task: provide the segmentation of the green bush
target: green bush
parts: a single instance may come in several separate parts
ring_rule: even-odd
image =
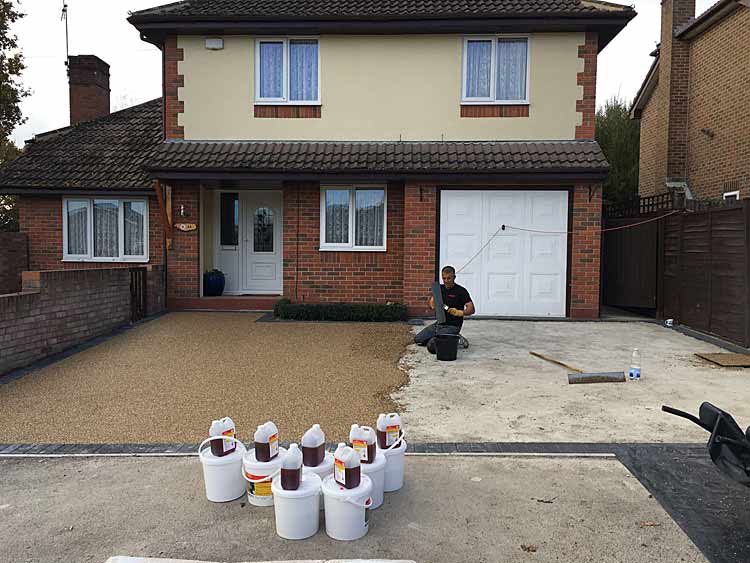
[[[294,304],[288,299],[284,298],[275,303],[274,314],[277,318],[297,320],[330,321],[384,322],[391,322],[406,320],[407,316],[407,311],[405,306],[401,304],[349,304],[345,303],[325,304]]]

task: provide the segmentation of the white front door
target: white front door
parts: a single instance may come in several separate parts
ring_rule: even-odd
[[[281,294],[283,289],[282,211],[283,205],[282,191],[246,191],[241,193],[241,198],[243,211],[242,216],[242,291],[247,294]]]
[[[451,265],[458,269],[463,267],[475,254],[480,253],[457,275],[457,283],[466,287],[473,299],[478,315],[564,317],[566,312],[568,193],[564,191],[459,190],[442,190],[441,195],[440,246],[440,266]],[[506,229],[497,231],[503,224],[525,230]]]

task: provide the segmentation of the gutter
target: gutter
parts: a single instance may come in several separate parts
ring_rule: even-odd
[[[0,186],[0,193],[10,195],[52,195],[61,196],[78,195],[83,196],[96,195],[119,196],[149,196],[153,195],[153,188],[147,189],[121,189],[113,188],[109,189],[95,188],[68,188],[62,187],[50,188],[6,187]]]

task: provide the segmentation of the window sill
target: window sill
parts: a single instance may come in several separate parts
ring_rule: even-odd
[[[383,247],[364,247],[366,248],[358,247],[326,247],[322,246],[317,249],[321,252],[378,252],[382,253],[387,252],[387,248]]]
[[[254,118],[321,118],[322,112],[321,104],[268,104],[256,102],[254,106]]]
[[[150,262],[149,258],[125,259],[115,258],[117,259],[105,259],[83,258],[68,258],[62,258],[62,262],[67,263],[88,263],[111,264],[116,264],[120,263],[125,264],[146,264]]]
[[[529,117],[529,106],[527,103],[519,104],[469,104],[462,102],[460,109],[460,117],[465,118],[506,118]]]

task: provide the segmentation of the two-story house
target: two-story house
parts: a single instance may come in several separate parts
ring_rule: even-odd
[[[298,302],[404,302],[415,315],[426,311],[426,296],[442,265],[454,265],[481,315],[598,317],[601,187],[609,166],[594,139],[597,55],[635,15],[632,8],[595,0],[495,0],[473,3],[452,0],[351,2],[347,1],[188,0],[131,14],[129,22],[163,53],[163,98],[37,137],[0,177],[2,189],[20,194],[21,229],[29,234],[30,264],[37,269],[147,263],[165,279],[169,308],[263,308],[281,295]],[[108,66],[94,57],[71,58],[71,105],[77,107],[73,122],[108,113]],[[202,272],[215,267],[226,273],[226,298],[202,298]]]
[[[654,61],[637,95],[631,110],[631,118],[641,120],[639,195],[650,196],[678,190],[695,199],[740,199],[750,197],[750,108],[748,94],[750,84],[750,0],[720,0],[696,18],[696,0],[662,0],[661,43],[652,54]]]

